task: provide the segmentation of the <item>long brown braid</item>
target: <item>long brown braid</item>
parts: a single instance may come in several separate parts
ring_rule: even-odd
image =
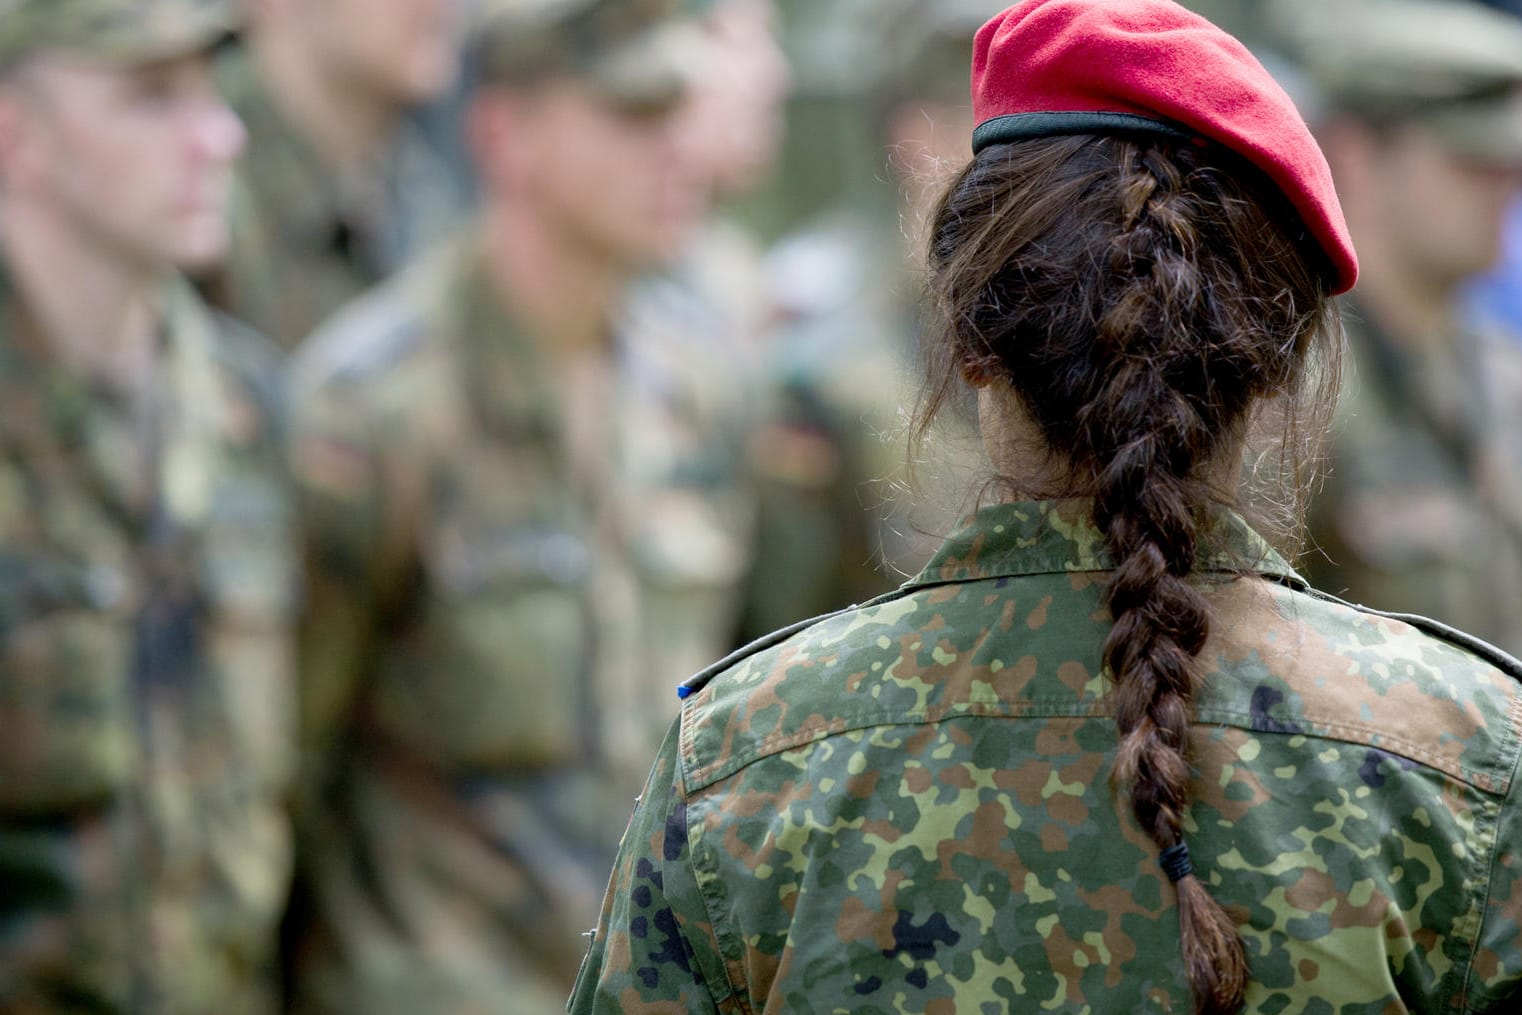
[[[1007,382],[1065,476],[1063,493],[1093,496],[1096,522],[1117,562],[1106,596],[1114,624],[1103,649],[1114,688],[1119,743],[1112,777],[1141,826],[1163,851],[1181,844],[1191,771],[1187,736],[1200,653],[1209,628],[1209,605],[1190,576],[1206,510],[1215,497],[1209,481],[1240,444],[1262,403],[1300,395],[1316,340],[1337,334],[1324,267],[1291,232],[1297,221],[1249,168],[1187,143],[1139,138],[1066,136],[987,148],[952,185],[934,215],[929,255],[930,291],[946,322],[943,369],[920,408],[922,431],[960,377]],[[1247,981],[1245,951],[1234,925],[1197,875],[1177,880],[1183,962],[1200,1012],[1223,1013],[1241,1009]]]

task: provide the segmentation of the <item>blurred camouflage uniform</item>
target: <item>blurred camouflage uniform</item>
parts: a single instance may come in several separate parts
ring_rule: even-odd
[[[55,357],[7,272],[0,273],[0,736],[0,1012],[265,1013],[277,1010],[276,929],[288,889],[290,838],[283,804],[293,764],[292,536],[271,346],[210,312],[181,277],[165,279],[158,310],[159,358],[150,391],[130,393],[90,379]],[[44,47],[131,65],[200,50],[230,26],[226,5],[188,0],[26,0],[0,8],[0,64]]]
[[[659,734],[676,710],[669,683],[719,651],[732,626],[734,584],[743,567],[745,501],[730,488],[733,458],[714,419],[708,355],[693,334],[624,333],[596,387],[582,383],[572,395],[597,401],[572,408],[566,382],[492,286],[482,236],[472,230],[334,319],[299,358],[295,463],[305,496],[311,614],[303,664],[304,727],[313,764],[301,840],[316,913],[298,972],[303,1008],[371,1012],[546,1012],[563,1008],[627,810]],[[641,63],[584,68],[604,88],[633,88],[668,62],[660,39],[642,34],[661,8],[612,0],[594,5],[588,33],[607,33],[615,55]]]
[[[1180,956],[1175,895],[1158,865],[1158,852],[1108,786],[1116,733],[1101,651],[1111,623],[1101,596],[1109,558],[1084,502],[1007,504],[983,510],[905,590],[778,638],[694,681],[627,831],[594,942],[571,1005],[572,1012],[721,1011],[1188,1011],[1192,1006]],[[1522,861],[1509,845],[1522,837],[1516,718],[1522,711],[1522,664],[1451,632],[1371,614],[1313,593],[1236,515],[1217,509],[1199,563],[1214,613],[1194,704],[1188,842],[1194,865],[1239,923],[1252,972],[1245,1011],[1512,1011],[1522,974]],[[1226,581],[1244,561],[1253,574]]]
[[[1522,653],[1522,352],[1503,337],[1468,330],[1454,317],[1451,333],[1422,343],[1398,340],[1406,322],[1384,319],[1355,292],[1343,308],[1353,366],[1333,435],[1326,486],[1311,506],[1310,533],[1323,552],[1308,555],[1306,570],[1316,586],[1380,609],[1424,614],[1461,628],[1513,652]],[[1419,124],[1452,152],[1483,164],[1522,167],[1522,28],[1510,17],[1463,5],[1377,4],[1371,7],[1347,6],[1334,18],[1319,9],[1300,8],[1303,66],[1331,115],[1348,116],[1383,130],[1392,125]]]
[[[273,337],[287,350],[295,349],[331,313],[387,277],[448,232],[462,209],[461,191],[454,173],[411,118],[400,119],[382,156],[364,172],[337,173],[321,159],[314,145],[291,124],[261,81],[250,52],[237,47],[224,54],[219,71],[223,90],[248,130],[248,144],[235,178],[232,212],[232,244],[223,267],[209,278],[205,287],[218,305]]]
[[[839,208],[775,245],[765,264],[772,308],[766,348],[764,419],[750,446],[753,468],[760,480],[762,512],[756,570],[750,583],[744,632],[748,637],[882,593],[915,571],[963,513],[958,505],[934,505],[922,494],[912,511],[906,493],[917,479],[948,490],[967,486],[942,472],[964,474],[983,457],[969,426],[942,428],[929,461],[917,464],[914,476],[906,469],[908,423],[921,373],[919,355],[921,279],[911,267],[913,220],[924,211],[900,200],[891,215],[864,216]],[[840,8],[846,20],[869,15],[876,30],[865,34],[878,49],[853,64],[881,132],[877,140],[901,177],[935,172],[929,165],[907,165],[890,131],[894,113],[922,103],[971,108],[966,84],[973,34],[979,25],[1003,7],[999,0],[903,0],[889,5],[876,1]],[[894,191],[914,190],[902,177]]]

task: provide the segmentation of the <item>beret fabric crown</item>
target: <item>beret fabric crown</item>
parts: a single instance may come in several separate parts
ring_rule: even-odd
[[[1211,140],[1247,159],[1282,191],[1335,271],[1334,292],[1351,290],[1358,275],[1357,259],[1325,158],[1288,95],[1243,45],[1208,21],[1168,0],[1023,0],[988,21],[976,34],[972,70],[972,101],[977,124],[973,137],[973,150],[1022,138],[1068,134],[1150,133]]]

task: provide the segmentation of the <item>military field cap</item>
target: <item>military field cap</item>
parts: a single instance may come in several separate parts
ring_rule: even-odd
[[[972,96],[977,125],[973,137],[973,150],[1026,138],[1073,134],[1149,134],[1216,143],[1246,160],[1280,189],[1331,266],[1333,292],[1350,290],[1358,276],[1357,260],[1325,158],[1291,99],[1244,46],[1214,25],[1168,0],[1022,0],[982,26],[974,42]]]
[[[1421,122],[1458,154],[1483,162],[1522,165],[1522,19],[1472,3],[1430,0],[1348,0],[1336,5],[1285,4],[1285,9],[1297,15],[1286,31],[1304,72],[1326,109],[1355,115],[1375,123]]]
[[[475,55],[481,78],[488,81],[524,84],[564,75],[580,78],[609,99],[623,105],[656,107],[674,102],[688,90],[703,56],[700,37],[682,0],[490,0],[476,32]]]
[[[140,64],[188,54],[210,47],[238,25],[234,0],[0,0],[0,67],[5,67],[30,54],[44,50],[54,50],[114,62]]]

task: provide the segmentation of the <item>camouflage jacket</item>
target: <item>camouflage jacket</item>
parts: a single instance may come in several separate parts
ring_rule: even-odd
[[[731,623],[722,605],[743,569],[741,529],[730,529],[732,496],[704,443],[709,434],[665,352],[603,350],[599,367],[576,382],[564,377],[494,295],[472,233],[447,246],[335,319],[299,357],[295,463],[303,492],[310,603],[303,658],[303,724],[311,764],[301,828],[316,917],[298,974],[302,1004],[310,1009],[377,1012],[542,1012],[562,1009],[627,809],[659,735],[676,712],[667,686],[677,657],[716,653]]]
[[[1179,957],[1175,895],[1158,865],[1158,853],[1108,787],[1116,730],[1100,652],[1111,623],[1101,601],[1108,557],[1082,503],[1013,503],[983,510],[901,591],[775,639],[697,679],[633,815],[570,1010],[577,1013],[674,1011],[954,1012],[999,1011],[1190,1012],[1191,1004]],[[1199,565],[1214,612],[1190,745],[1195,771],[1185,831],[1196,869],[1238,922],[1252,968],[1247,1012],[1513,1011],[1522,965],[1522,822],[1515,777],[1522,729],[1522,664],[1314,594],[1237,516],[1221,511]],[[1253,573],[1230,581],[1239,560]]]
[[[1515,654],[1522,654],[1522,351],[1505,340],[1466,331],[1422,359],[1403,351],[1371,320],[1354,308],[1347,316],[1354,371],[1334,433],[1325,488],[1312,504],[1310,535],[1324,553],[1309,555],[1305,567],[1314,586],[1378,609],[1424,614],[1486,639]]]
[[[295,348],[334,311],[391,274],[447,232],[463,203],[454,177],[414,122],[403,118],[382,157],[365,172],[335,173],[286,119],[260,81],[249,52],[232,49],[219,65],[219,77],[228,98],[248,130],[248,144],[233,179],[231,247],[221,268],[205,281],[205,290],[215,303],[276,339],[287,351]]]
[[[184,281],[166,293],[160,389],[142,412],[40,354],[13,294],[0,285],[0,672],[0,1012],[253,1013],[275,1011],[275,932],[288,889],[290,843],[284,803],[294,763],[293,654],[293,551],[290,501],[282,462],[272,348],[210,314]]]

